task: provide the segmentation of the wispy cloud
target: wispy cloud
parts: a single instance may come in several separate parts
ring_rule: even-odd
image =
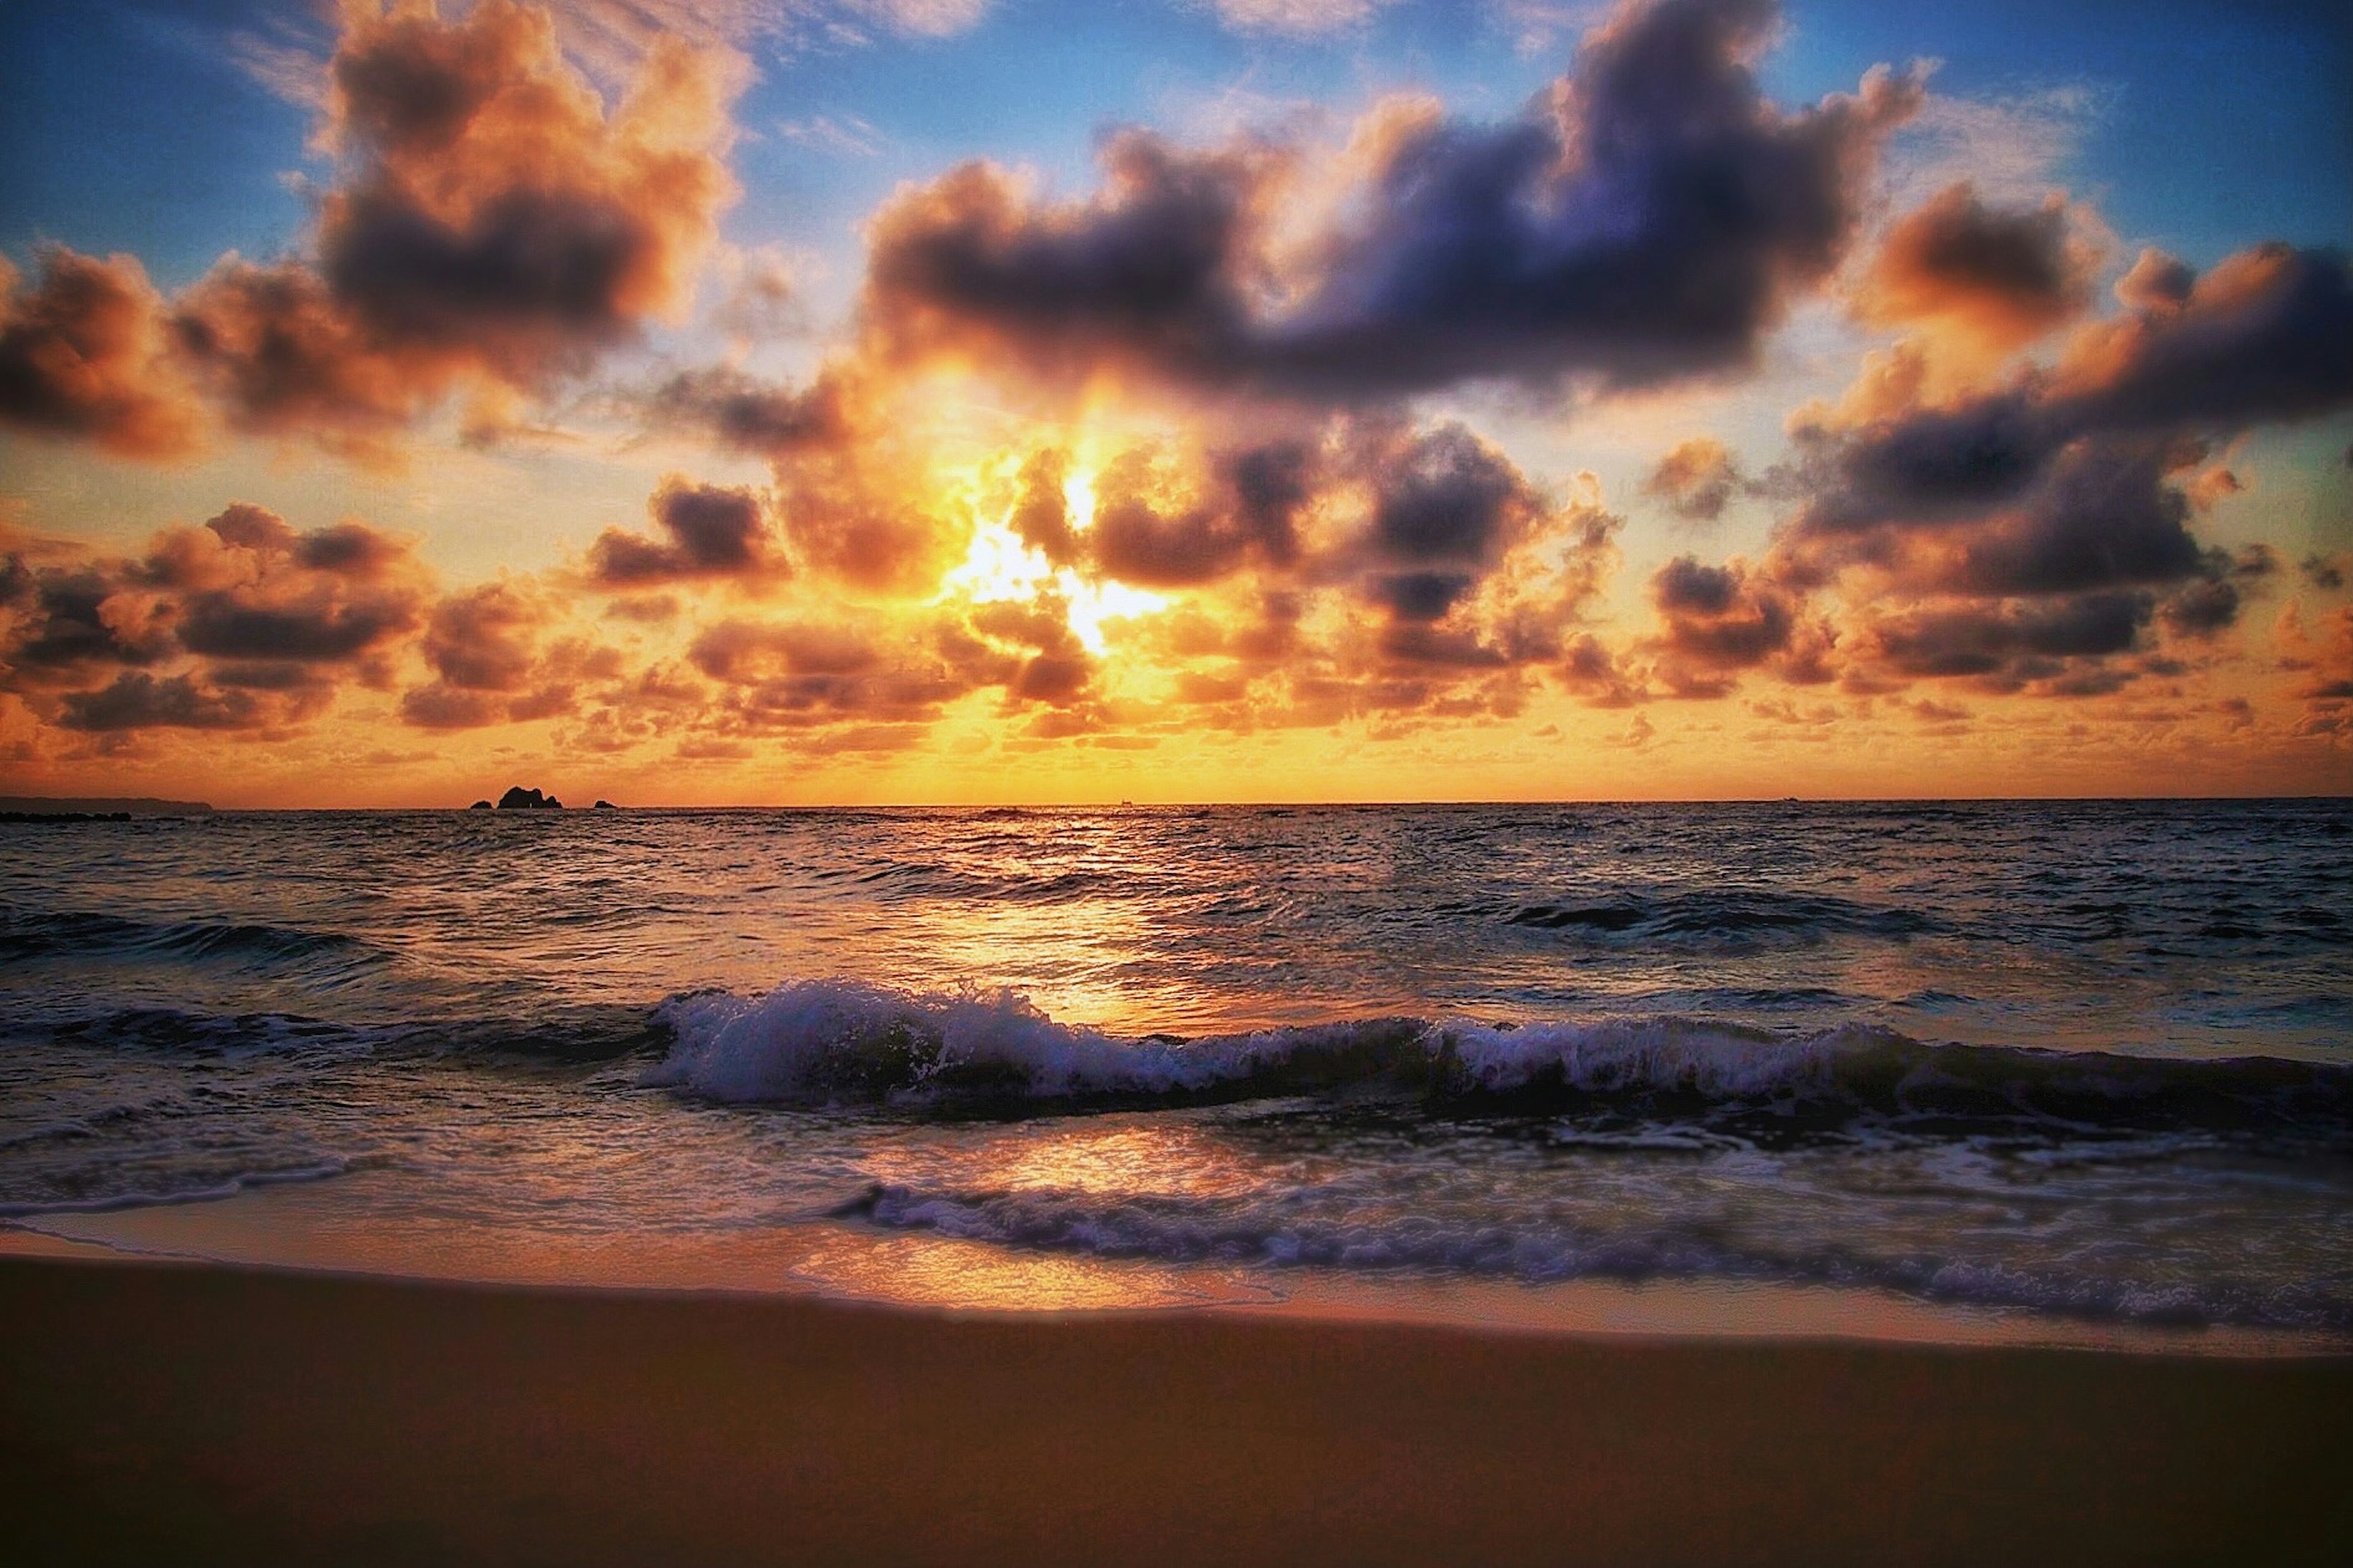
[[[800,147],[840,156],[869,157],[879,155],[888,143],[888,138],[867,120],[851,113],[837,115],[817,114],[803,119],[777,121],[775,130],[784,140]]]
[[[1212,0],[1221,22],[1239,32],[1302,37],[1330,35],[1360,26],[1393,0]]]

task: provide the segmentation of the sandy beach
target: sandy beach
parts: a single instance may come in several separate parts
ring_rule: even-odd
[[[485,1289],[218,1268],[0,1260],[0,1464],[15,1561],[617,1563],[2149,1563],[2336,1561],[2353,1540],[2353,1506],[2340,1482],[2353,1453],[2353,1360],[2255,1360],[1842,1343],[1582,1338],[1197,1315],[950,1318],[789,1299]]]

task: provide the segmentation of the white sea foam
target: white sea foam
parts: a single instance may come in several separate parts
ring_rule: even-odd
[[[1594,1094],[1652,1091],[1741,1100],[1828,1091],[1842,1060],[1901,1037],[1856,1026],[1797,1039],[1676,1018],[1553,1023],[1511,1027],[1460,1021],[1363,1020],[1281,1028],[1193,1040],[1125,1039],[1054,1020],[1010,991],[918,994],[847,980],[804,980],[751,998],[711,992],[672,999],[657,1015],[674,1035],[670,1054],[645,1080],[725,1101],[844,1099],[910,1100],[975,1089],[1043,1099],[1198,1095],[1254,1087],[1275,1093],[1390,1078],[1465,1092],[1506,1093],[1543,1083]]]

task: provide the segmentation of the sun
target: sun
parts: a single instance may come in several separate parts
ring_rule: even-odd
[[[976,605],[1034,600],[1050,587],[1064,603],[1066,623],[1087,651],[1099,657],[1107,651],[1105,623],[1151,615],[1167,607],[1167,597],[1120,583],[1089,579],[1069,566],[1056,566],[1043,552],[1028,543],[1012,529],[1009,515],[978,520],[965,560],[944,575],[935,603],[958,600]],[[1096,502],[1093,471],[1075,466],[1064,482],[1064,495],[1073,530],[1083,534],[1093,525]]]

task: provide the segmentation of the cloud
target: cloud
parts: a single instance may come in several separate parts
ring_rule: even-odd
[[[664,536],[657,539],[609,528],[597,537],[590,551],[590,581],[603,589],[636,589],[686,581],[725,579],[750,584],[790,574],[769,521],[765,498],[750,487],[722,487],[694,482],[678,474],[666,477],[649,502],[649,511]]]
[[[346,5],[330,74],[320,142],[338,158],[339,177],[321,199],[309,255],[259,264],[231,253],[169,307],[174,353],[241,430],[316,438],[346,451],[379,454],[390,435],[461,388],[491,399],[541,393],[586,369],[602,352],[634,342],[645,322],[680,311],[735,189],[723,158],[733,133],[726,108],[744,77],[740,57],[663,38],[651,44],[614,108],[564,58],[552,14],[517,0],[483,0],[460,19],[443,20],[428,6]]]
[[[1950,186],[1894,225],[1858,287],[1852,304],[1859,317],[1877,326],[1926,324],[1989,353],[2002,354],[2034,341],[2089,308],[2103,252],[2083,219],[2056,195],[2030,209],[2001,209],[1986,206],[1973,184],[1964,181]]]
[[[142,672],[124,672],[104,689],[66,696],[58,722],[65,729],[95,732],[114,732],[160,728],[217,731],[250,730],[269,727],[285,717],[248,691],[206,687],[189,675],[160,678]]]
[[[697,430],[716,440],[724,450],[776,459],[804,448],[837,445],[855,433],[849,393],[842,377],[828,374],[802,390],[765,381],[733,369],[720,367],[681,372],[655,390],[646,401],[646,412],[657,426]]]
[[[1247,34],[1269,34],[1296,37],[1309,37],[1336,33],[1359,26],[1393,0],[1211,0],[1220,20],[1230,28]]]
[[[723,731],[741,733],[783,729],[804,730],[855,720],[926,723],[936,718],[945,703],[1008,673],[1009,663],[991,671],[961,670],[952,655],[977,646],[939,635],[893,636],[882,622],[844,616],[824,620],[799,618],[778,621],[724,620],[704,629],[693,641],[687,656],[696,669],[725,689],[711,715]]]
[[[1738,673],[1769,666],[1786,681],[1809,685],[1830,678],[1824,663],[1832,634],[1806,613],[1802,596],[1775,580],[1769,569],[1754,569],[1738,558],[1714,567],[1684,555],[1668,563],[1651,579],[1651,595],[1663,630],[1651,648],[1658,657],[1657,671],[1673,695],[1710,699],[1728,694]]]
[[[439,601],[418,647],[434,680],[404,692],[400,711],[404,721],[416,727],[449,731],[502,722],[526,722],[571,714],[576,706],[577,684],[584,679],[611,681],[623,674],[619,651],[575,637],[543,647],[543,636],[559,618],[557,610],[531,579],[503,576]]]
[[[1056,547],[1103,574],[1149,587],[1186,587],[1228,576],[1250,562],[1276,571],[1292,565],[1299,554],[1297,515],[1314,493],[1315,454],[1304,442],[1282,441],[1211,455],[1206,492],[1187,496],[1168,469],[1148,448],[1132,449],[1107,466],[1096,479],[1096,504],[1092,530],[1073,541],[1066,517],[1056,515],[1063,498],[1050,468],[1029,490],[1016,521],[1024,536],[1057,559]]]
[[[546,610],[527,589],[511,580],[500,579],[448,598],[436,607],[422,644],[423,655],[443,683],[462,690],[508,692],[521,689],[528,680],[536,659],[535,637],[548,617]]]
[[[160,300],[136,258],[119,255],[100,260],[56,246],[39,251],[39,287],[25,292],[14,269],[0,258],[0,423],[50,436],[86,438],[116,456],[164,459],[187,456],[201,445],[201,411],[165,357],[166,341],[160,328]]]
[[[1889,617],[1871,628],[1881,656],[1898,674],[1923,677],[1974,677],[1997,689],[2012,689],[2031,679],[2051,679],[2063,673],[2062,660],[2101,657],[2133,650],[2154,609],[2153,597],[2144,593],[2105,593],[2041,603],[1923,610]]]
[[[1662,502],[1674,515],[1688,521],[1715,521],[1745,483],[1731,452],[1719,441],[1703,436],[1680,443],[1661,460],[1642,485],[1643,493]]]
[[[0,579],[9,588],[0,626],[0,689],[17,692],[65,728],[112,733],[152,728],[280,731],[322,712],[344,682],[381,686],[390,681],[390,660],[423,622],[429,589],[407,543],[354,521],[304,532],[259,506],[237,502],[198,527],[160,531],[142,557],[35,565],[13,556]]]
[[[889,353],[1008,362],[1055,377],[1123,369],[1180,384],[1332,401],[1378,400],[1478,380],[1640,387],[1746,367],[1792,301],[1821,285],[1846,251],[1880,142],[1920,103],[1919,81],[1873,71],[1858,93],[1786,113],[1764,100],[1751,70],[1777,20],[1769,0],[1665,0],[1627,8],[1584,41],[1573,70],[1517,121],[1466,125],[1420,105],[1388,105],[1359,126],[1351,177],[1322,233],[1276,245],[1274,215],[1302,174],[1303,150],[1259,139],[1198,152],[1131,129],[1105,142],[1103,191],[1084,202],[1042,202],[1007,172],[976,163],[896,196],[873,221],[864,310],[871,336]]]
[[[1809,405],[1792,420],[1797,459],[1746,487],[1795,501],[1758,566],[1678,560],[1653,579],[1658,677],[1683,695],[1719,695],[1750,668],[1801,683],[1836,677],[1864,694],[1918,679],[1967,679],[1989,689],[2081,697],[2116,689],[2144,672],[2183,668],[2165,643],[2209,644],[2236,625],[2250,595],[2278,571],[2276,553],[2260,545],[2235,555],[2200,542],[2196,515],[2242,487],[2232,471],[2209,463],[2213,447],[2263,424],[2315,416],[2353,405],[2353,282],[2342,254],[2264,244],[2231,257],[2202,276],[2161,253],[2145,252],[2117,288],[2122,312],[2074,327],[2048,367],[2031,363],[1994,388],[1937,394],[1916,342],[1876,357],[1839,404]],[[1688,492],[1707,506],[1734,480],[1708,448],[1685,447],[1651,481],[1672,505]],[[1984,211],[1951,192],[1926,211],[1936,234],[1988,229]],[[2007,238],[2049,257],[2062,232],[2056,204]],[[2031,289],[2058,310],[2081,280],[2058,291]],[[1903,264],[1917,271],[1935,247],[1921,240]],[[1599,671],[1584,679],[1589,690],[1620,690]]]

